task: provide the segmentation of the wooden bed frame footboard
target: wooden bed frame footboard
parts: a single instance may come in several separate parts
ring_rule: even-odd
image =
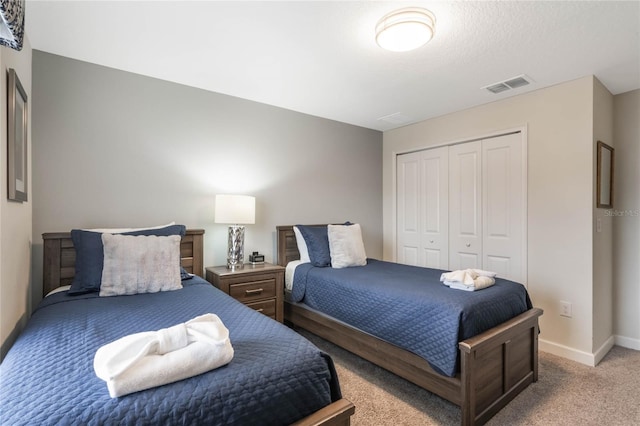
[[[533,308],[516,317],[478,335],[459,343],[461,362],[461,371],[460,375],[461,393],[462,424],[484,424],[494,415],[530,384],[538,380],[538,336],[539,332],[538,319],[544,312],[538,308]]]
[[[423,358],[315,310],[303,304],[285,301],[285,321],[311,332],[427,390],[440,396],[461,407],[461,424],[466,425],[484,424],[519,393],[538,378],[538,318],[544,313],[541,309],[533,308],[506,322],[460,343],[461,371],[456,377],[446,377],[436,372]],[[277,230],[278,242],[278,264],[285,266],[288,262],[299,258],[292,226],[278,226]]]
[[[349,401],[343,398],[334,402],[303,419],[292,424],[292,426],[349,426],[351,417],[355,411],[355,406]]]

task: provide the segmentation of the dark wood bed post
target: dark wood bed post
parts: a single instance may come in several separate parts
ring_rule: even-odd
[[[285,301],[285,320],[296,326],[303,328],[409,381],[461,407],[461,425],[480,425],[485,423],[527,386],[538,379],[538,318],[544,313],[541,309],[533,308],[485,332],[459,343],[461,366],[461,373],[452,379],[435,372],[427,362],[418,356],[314,310],[301,303]],[[277,226],[278,265],[285,266],[290,261],[300,259],[292,226]]]

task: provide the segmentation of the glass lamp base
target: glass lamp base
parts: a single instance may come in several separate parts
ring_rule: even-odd
[[[243,226],[234,225],[228,228],[228,241],[227,264],[227,269],[242,269],[244,265],[244,239],[245,227]]]

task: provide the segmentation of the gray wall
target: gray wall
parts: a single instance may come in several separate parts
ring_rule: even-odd
[[[382,257],[382,133],[262,104],[74,60],[34,50],[33,57],[33,186],[34,293],[38,294],[41,283],[42,232],[67,231],[75,227],[133,227],[177,221],[191,228],[205,228],[205,262],[206,266],[225,264],[226,225],[214,224],[214,197],[216,193],[238,193],[256,196],[256,224],[246,226],[245,252],[260,250],[269,261],[275,259],[275,226],[297,223],[322,223],[348,220],[361,223],[367,254],[371,257]]]

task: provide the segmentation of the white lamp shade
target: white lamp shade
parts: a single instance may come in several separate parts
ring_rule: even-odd
[[[435,16],[429,10],[418,8],[406,8],[391,12],[383,17],[376,26],[376,41],[378,45],[387,50],[398,52],[402,52],[415,49],[430,41],[434,34],[435,30]]]
[[[225,224],[255,224],[255,197],[249,196],[239,195],[217,194],[215,202],[215,222]]]

